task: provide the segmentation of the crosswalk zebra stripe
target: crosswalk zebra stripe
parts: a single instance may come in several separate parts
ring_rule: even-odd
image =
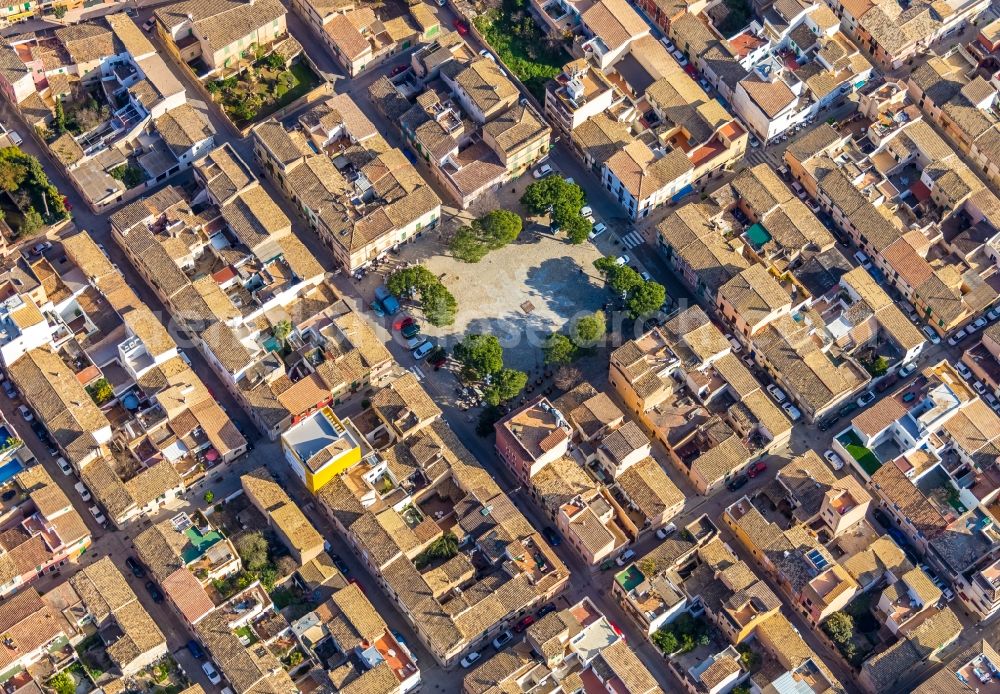
[[[412,373],[416,376],[418,380],[422,380],[424,378],[424,374],[418,366],[414,366],[410,367]]]
[[[636,232],[632,231],[622,237],[622,241],[625,247],[629,249],[643,245],[643,238]]]

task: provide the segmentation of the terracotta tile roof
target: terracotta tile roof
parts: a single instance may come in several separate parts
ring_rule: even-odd
[[[116,53],[113,33],[106,27],[89,23],[84,23],[57,28],[54,33],[57,39],[63,44],[73,63],[86,63],[103,59],[105,57]]]
[[[631,694],[649,694],[655,692],[662,692],[655,679],[623,639],[619,639],[613,644],[602,649],[598,656],[621,681],[627,691]]]
[[[649,27],[632,7],[624,0],[599,0],[582,13],[581,18],[584,24],[608,46],[609,50],[614,51],[632,39],[649,32]]]
[[[8,368],[8,374],[20,391],[25,395],[36,414],[61,444],[68,445],[74,441],[111,426],[107,419],[59,356],[47,348],[38,348],[26,353]],[[63,426],[56,426],[57,422]]]
[[[6,668],[19,661],[30,659],[30,655],[59,636],[71,636],[62,629],[64,622],[51,606],[43,601],[35,588],[30,587],[8,598],[0,605],[0,630],[3,634],[6,642],[5,647],[0,652],[0,667]]]
[[[241,39],[255,35],[257,30],[270,25],[285,16],[286,10],[279,0],[256,0],[252,2],[243,2],[239,0],[186,0],[156,10],[155,15],[169,30],[189,22],[212,48],[217,51]]]
[[[943,533],[948,525],[947,521],[895,464],[888,463],[881,466],[871,477],[871,485],[875,492],[889,504],[898,509],[898,513],[909,520],[911,524],[929,540]]]
[[[795,95],[783,81],[779,79],[770,82],[754,77],[742,80],[739,84],[754,102],[768,118],[774,118],[795,101]]]
[[[179,158],[188,152],[197,144],[213,136],[215,131],[204,115],[189,104],[186,103],[168,111],[155,120],[155,126],[161,137],[174,156]]]
[[[133,544],[140,559],[154,577],[161,582],[180,569],[185,568],[181,553],[187,541],[184,535],[174,530],[169,521],[163,521],[144,530],[135,537]]]
[[[215,609],[214,602],[191,571],[186,569],[179,569],[161,581],[161,585],[165,593],[173,602],[189,624],[194,624],[208,613]]]
[[[904,416],[908,411],[907,407],[894,397],[886,397],[875,403],[853,418],[851,423],[857,430],[869,437],[873,437],[880,433]]]
[[[491,114],[496,107],[506,101],[515,99],[519,93],[517,89],[511,81],[501,73],[500,68],[492,60],[485,58],[479,58],[469,63],[466,67],[456,74],[454,80],[469,97],[473,104],[484,114]]]
[[[303,553],[323,546],[323,538],[298,507],[277,483],[268,470],[262,466],[240,477],[242,486],[248,497],[265,513],[287,541],[291,543],[294,551]]]
[[[660,515],[669,509],[684,503],[685,496],[676,486],[656,460],[650,457],[632,466],[620,475],[617,482],[626,495],[639,509],[646,518],[659,520]],[[661,519],[667,521],[669,517]]]

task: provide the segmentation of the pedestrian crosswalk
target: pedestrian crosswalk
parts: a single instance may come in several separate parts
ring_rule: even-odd
[[[746,150],[745,158],[752,167],[765,162],[773,168],[779,168],[783,165],[782,156],[779,151],[771,149],[754,148]]]
[[[424,374],[418,366],[414,365],[414,366],[408,368],[416,377],[418,381],[423,380],[424,378]]]
[[[635,231],[631,231],[621,236],[623,246],[627,249],[638,247],[645,242],[639,233]]]

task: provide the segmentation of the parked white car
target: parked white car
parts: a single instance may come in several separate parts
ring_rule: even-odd
[[[607,230],[607,226],[602,222],[598,222],[594,224],[592,229],[588,236],[589,240],[593,240]]]
[[[543,164],[543,165],[534,170],[533,174],[532,174],[535,179],[541,179],[553,173],[552,167],[548,164]]]
[[[635,551],[631,549],[626,549],[623,553],[618,556],[615,561],[618,566],[624,566],[634,559],[636,555]]]
[[[211,661],[202,662],[202,668],[211,683],[216,685],[220,683],[222,679],[221,676]]]
[[[940,344],[941,340],[936,332],[931,326],[924,324],[926,325],[921,326],[921,330],[927,339],[934,345]]]
[[[781,407],[793,422],[798,421],[801,417],[801,413],[791,402],[786,402],[781,405]]]
[[[844,468],[844,462],[840,456],[836,452],[831,449],[829,449],[824,452],[823,456],[833,469],[838,471]]]
[[[88,501],[92,498],[90,492],[82,482],[77,482],[74,487],[80,496],[83,501]]]
[[[668,523],[668,524],[660,528],[656,531],[656,537],[662,540],[666,539],[668,537],[677,531],[677,526],[673,523]]]
[[[768,384],[766,388],[767,392],[772,396],[777,403],[781,403],[786,400],[786,396],[783,391],[773,384]]]
[[[963,379],[967,380],[971,379],[973,375],[970,369],[962,362],[958,362],[955,367],[957,371]]]
[[[89,508],[90,512],[98,523],[103,526],[106,522],[106,518],[98,506],[92,504]]]

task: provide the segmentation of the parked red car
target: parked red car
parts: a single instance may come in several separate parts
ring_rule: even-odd
[[[535,622],[535,617],[532,615],[527,615],[521,619],[513,628],[516,633],[521,633]]]
[[[390,73],[390,76],[395,76],[400,74],[406,71],[410,66],[406,64],[402,64],[393,68]]]
[[[750,466],[747,471],[747,475],[751,478],[753,478],[765,471],[766,471],[767,467],[766,463],[762,461],[757,461]]]
[[[454,29],[462,36],[467,35],[469,31],[469,27],[463,20],[459,19],[455,19],[453,23]]]
[[[407,326],[413,324],[415,321],[413,317],[409,316],[401,316],[394,321],[393,328],[398,331],[400,331]]]

